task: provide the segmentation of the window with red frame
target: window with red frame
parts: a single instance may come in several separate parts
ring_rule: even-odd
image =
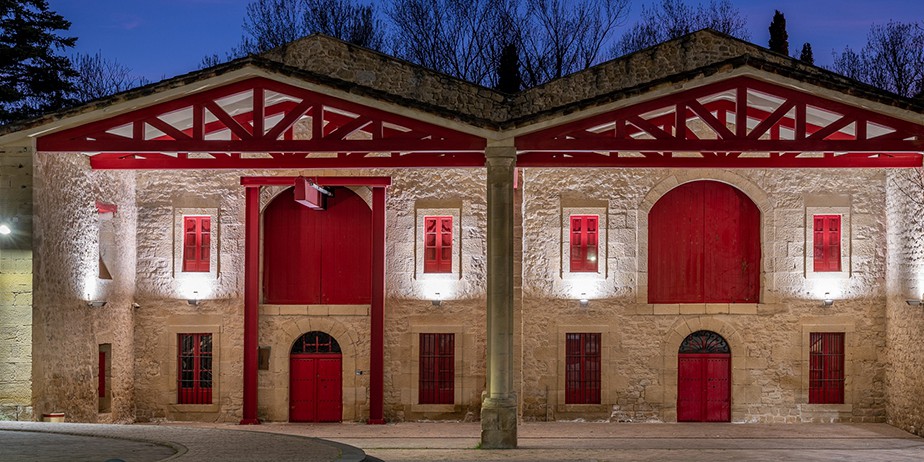
[[[452,216],[438,216],[436,217],[424,217],[424,224],[425,243],[424,254],[424,273],[452,273]]]
[[[837,272],[841,271],[841,215],[815,215],[813,218],[814,272]]]
[[[210,272],[210,216],[185,216],[183,224],[184,243],[183,258],[183,272]]]
[[[566,338],[566,368],[565,372],[566,404],[601,404],[601,333],[567,333]]]
[[[809,404],[844,404],[844,333],[810,333],[810,363]]]
[[[597,272],[598,268],[597,255],[598,257],[598,216],[594,215],[577,215],[571,216],[570,225],[570,272]]]
[[[212,404],[212,334],[200,333],[196,334],[179,334],[178,339],[179,344],[178,361],[178,404]]]
[[[420,333],[419,378],[419,404],[454,404],[454,334],[448,333]]]

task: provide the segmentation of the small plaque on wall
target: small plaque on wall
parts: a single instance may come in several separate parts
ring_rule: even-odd
[[[271,347],[258,347],[258,370],[269,370]]]

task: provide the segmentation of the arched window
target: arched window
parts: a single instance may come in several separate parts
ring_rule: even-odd
[[[293,345],[291,351],[292,354],[318,354],[341,353],[341,348],[335,338],[326,333],[318,331],[311,331],[300,336]]]
[[[735,188],[723,183],[712,181],[698,181],[678,186],[660,198],[649,212],[648,289],[648,303],[757,303],[759,299],[760,261],[760,211],[747,195]]]
[[[729,354],[730,350],[726,340],[718,334],[711,331],[701,330],[688,335],[681,344],[679,350],[679,354]]]
[[[371,210],[364,200],[348,188],[337,188],[327,202],[327,210],[313,210],[295,201],[291,187],[277,196],[267,207],[264,213],[263,261],[264,303],[273,304],[368,304],[371,300],[371,261],[372,227]]]

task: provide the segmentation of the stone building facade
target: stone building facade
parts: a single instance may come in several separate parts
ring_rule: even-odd
[[[293,377],[308,352],[292,350],[309,334],[338,346],[310,352],[336,357],[336,421],[481,420],[505,431],[505,399],[513,403],[514,422],[581,418],[648,423],[690,420],[680,409],[691,373],[684,367],[687,341],[706,331],[722,339],[726,413],[718,421],[796,423],[795,422],[886,422],[923,435],[924,372],[920,361],[924,312],[905,300],[920,300],[924,291],[924,192],[914,176],[920,173],[924,107],[711,31],[702,31],[515,95],[505,95],[317,35],[260,56],[182,76],[18,126],[0,133],[0,218],[16,225],[12,237],[0,236],[0,411],[5,419],[33,419],[60,410],[72,421],[248,420],[248,405],[265,421],[290,421],[304,386]],[[133,113],[195,98],[199,91],[246,84],[251,77],[302,88],[361,111],[364,106],[395,116],[380,126],[411,120],[422,125],[404,133],[439,128],[482,142],[445,159],[459,159],[477,150],[489,167],[421,160],[420,164],[247,164],[259,155],[221,154],[230,164],[169,164],[209,156],[165,150],[168,159],[42,142],[85,127],[108,126],[108,133],[78,139],[85,145],[121,137],[119,124],[158,127],[157,136],[140,142],[196,136],[195,124],[182,126],[182,104],[131,123]],[[377,302],[275,302],[248,298],[266,295],[267,210],[292,184],[272,179],[311,178],[335,183],[333,197],[356,196],[372,214],[384,213],[383,300]],[[745,269],[759,281],[755,298],[650,303],[661,263],[653,248],[663,246],[649,217],[669,193],[686,184],[716,183],[754,206],[759,265]],[[734,96],[734,90],[747,93],[738,103],[765,113],[744,130],[705,92],[683,109],[698,116],[685,123],[690,142],[730,142],[726,152],[676,154],[636,152],[603,160],[601,165],[579,163],[584,154],[599,154],[599,147],[568,155],[545,155],[583,137],[582,131],[617,113],[643,132],[628,143],[680,135],[655,102],[713,88]],[[822,333],[841,340],[839,398],[819,404],[815,393],[816,341]],[[206,271],[185,271],[187,217],[207,218]],[[838,217],[837,271],[818,270],[816,217]],[[824,142],[883,140],[882,154],[852,164],[821,152]],[[195,335],[195,371],[208,370],[207,394],[182,403],[186,361],[181,343]],[[766,119],[764,141],[786,140],[806,156],[748,151],[733,135],[759,129]],[[593,269],[575,269],[572,263],[588,245],[577,243],[574,218],[593,217]],[[428,270],[432,217],[445,218],[446,254],[440,272]],[[832,106],[780,109],[776,88],[830,101]],[[290,140],[314,141],[326,130],[307,116],[292,121]],[[363,178],[387,178],[384,210],[377,209],[377,186],[360,184]],[[230,130],[229,143],[254,135],[254,119]],[[349,150],[349,141],[378,141],[372,129],[341,140],[334,150]],[[422,391],[434,381],[448,394],[432,402]],[[862,114],[855,122],[823,114],[838,109]],[[594,345],[578,362],[571,341]],[[227,118],[243,114],[232,110],[237,92],[214,104],[227,104]],[[381,338],[376,337],[376,305],[385,308]],[[747,90],[722,89],[726,82],[752,82]],[[247,181],[263,181],[252,205]],[[247,335],[254,334],[259,353],[250,358]],[[574,387],[588,386],[591,393],[576,401]],[[248,327],[248,306],[256,308],[255,328]],[[584,379],[587,366],[599,373],[596,381]],[[437,337],[446,351],[424,344]],[[768,125],[790,123],[772,134]]]

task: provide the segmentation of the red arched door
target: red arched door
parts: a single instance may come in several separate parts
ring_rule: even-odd
[[[678,355],[678,387],[677,418],[678,422],[730,422],[730,391],[731,355],[727,342],[720,335],[710,331],[698,331],[691,334],[682,342]]]
[[[342,354],[338,343],[334,338],[323,332],[312,331],[301,336],[293,345],[290,356],[290,406],[289,421],[294,422],[340,422],[342,417]]]

